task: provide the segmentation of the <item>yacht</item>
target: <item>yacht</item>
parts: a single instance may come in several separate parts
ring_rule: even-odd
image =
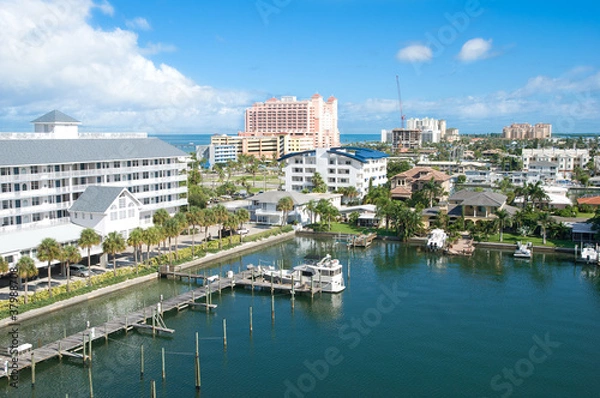
[[[597,263],[598,261],[598,250],[594,247],[590,245],[585,245],[581,250],[581,255],[580,253],[579,261],[585,262],[588,263]]]
[[[338,259],[333,259],[329,254],[317,261],[313,258],[305,258],[305,263],[293,268],[294,278],[296,287],[301,287],[319,289],[324,292],[331,293],[337,293],[345,290],[345,284],[342,270],[342,266]]]
[[[444,248],[447,237],[447,235],[443,229],[436,228],[432,230],[428,236],[427,245],[426,244],[427,249],[432,250],[438,250]]]
[[[523,244],[521,241],[517,242],[517,247],[515,251],[514,256],[516,258],[521,258],[530,259],[532,256],[532,243],[530,242]]]

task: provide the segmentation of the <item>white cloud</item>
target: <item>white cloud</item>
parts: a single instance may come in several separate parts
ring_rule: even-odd
[[[486,40],[480,38],[476,38],[468,41],[463,45],[460,52],[457,57],[460,60],[464,62],[471,62],[487,58],[491,55],[490,51],[492,47],[492,39]]]
[[[151,27],[148,21],[144,18],[141,17],[137,17],[131,20],[127,20],[125,23],[126,27],[133,30],[145,30],[143,31],[151,30]]]
[[[114,14],[114,9],[112,5],[106,0],[103,0],[96,4],[93,4],[93,7],[100,9],[102,13],[107,14],[105,15],[113,16]],[[70,0],[68,1],[72,1],[74,0]]]
[[[397,54],[397,59],[403,62],[426,62],[431,60],[433,55],[432,51],[428,46],[417,44],[413,44],[415,45],[410,45],[399,50]]]
[[[144,48],[140,48],[140,53],[143,55],[152,55],[160,53],[169,52],[174,52],[178,49],[174,45],[161,43],[156,43],[148,42]]]
[[[151,43],[142,49],[134,32],[122,29],[104,30],[90,25],[89,20],[92,9],[99,6],[105,13],[110,11],[109,3],[94,4],[92,0],[62,1],[32,0],[0,0],[0,43],[0,107],[3,119],[21,125],[53,109],[59,109],[83,122],[82,129],[99,126],[113,130],[161,132],[181,131],[208,132],[227,132],[238,130],[242,124],[243,111],[252,101],[252,94],[244,91],[224,90],[196,83],[171,66],[153,63],[144,54],[173,50],[173,46]]]

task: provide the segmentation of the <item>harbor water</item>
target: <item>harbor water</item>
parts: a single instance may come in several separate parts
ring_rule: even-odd
[[[158,397],[231,397],[235,396],[338,397],[358,396],[403,397],[596,397],[600,389],[597,371],[600,361],[600,346],[595,339],[600,327],[600,279],[593,269],[574,264],[573,257],[534,253],[532,260],[513,259],[512,252],[476,249],[473,258],[449,257],[403,243],[375,241],[371,247],[350,249],[334,239],[296,238],[226,262],[212,264],[207,274],[233,272],[250,264],[276,265],[288,269],[300,263],[306,254],[331,255],[343,262],[347,289],[338,295],[297,296],[293,308],[289,294],[275,294],[275,319],[271,317],[271,292],[229,288],[211,298],[218,307],[208,314],[203,308],[166,313],[163,320],[176,333],[166,337],[135,331],[110,336],[108,343],[98,339],[93,348],[93,366],[85,369],[76,358],[49,361],[36,365],[36,386],[32,391],[30,369],[21,372],[18,391],[8,386],[5,378],[0,384],[0,397],[90,397],[90,373],[95,397],[150,397],[150,382],[155,379]],[[20,338],[37,346],[84,329],[88,320],[93,327],[118,316],[184,292],[198,285],[185,281],[160,279],[20,324]],[[196,393],[194,375],[195,332],[200,341],[201,393]],[[140,378],[140,345],[144,345],[144,378]],[[165,351],[166,379],[161,377],[163,347]],[[227,348],[223,343],[223,318],[227,323]],[[253,332],[249,332],[249,307],[253,309]],[[8,330],[3,330],[0,342],[6,347]]]

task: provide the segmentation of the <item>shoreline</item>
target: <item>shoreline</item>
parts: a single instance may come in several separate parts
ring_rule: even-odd
[[[109,295],[120,291],[131,286],[147,283],[160,278],[160,273],[157,272],[152,274],[134,278],[81,295],[46,306],[27,311],[18,315],[18,320],[14,321],[10,317],[0,320],[0,329],[14,324],[20,322],[32,319],[44,314],[55,311],[103,296]],[[179,265],[182,270],[202,265],[214,261],[219,261],[251,251],[261,247],[293,238],[296,231],[291,231],[252,242],[246,242],[234,248],[225,250],[218,253],[211,253],[201,258]]]

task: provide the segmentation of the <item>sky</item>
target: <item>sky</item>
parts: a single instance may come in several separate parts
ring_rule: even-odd
[[[600,133],[600,3],[595,1],[431,0],[244,0],[210,1],[184,0],[0,0],[0,132],[33,131],[30,121],[56,108],[82,122],[79,131],[145,131],[152,134],[179,133],[235,134],[243,128],[244,110],[254,103],[289,94],[305,100],[315,93],[339,98],[339,129],[342,134],[375,134],[401,125],[399,99],[406,119],[428,117],[447,120],[447,125],[467,134],[500,133],[503,127],[512,123],[553,123],[553,133]]]

